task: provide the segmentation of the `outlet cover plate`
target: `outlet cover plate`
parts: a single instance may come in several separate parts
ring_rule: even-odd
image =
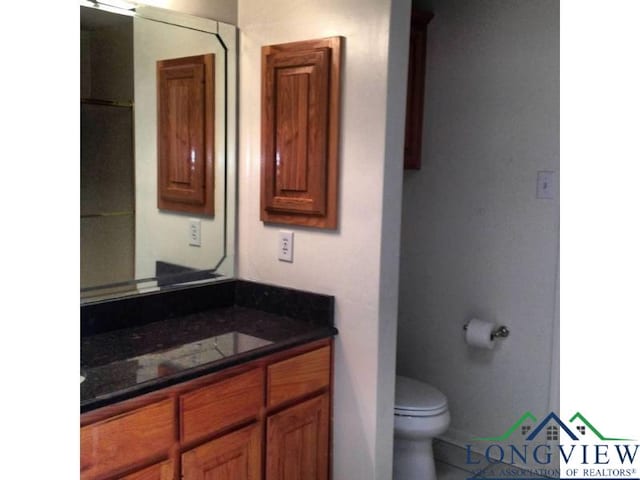
[[[293,263],[293,231],[285,231],[281,230],[279,233],[278,258],[281,261]]]
[[[189,245],[194,246],[201,247],[201,223],[200,219],[189,219]]]

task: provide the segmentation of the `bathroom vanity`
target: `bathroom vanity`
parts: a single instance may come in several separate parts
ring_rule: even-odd
[[[236,280],[82,306],[82,364],[81,403],[81,479],[151,479],[166,480],[215,478],[244,479],[329,479],[330,462],[331,400],[333,341],[333,297]]]
[[[81,5],[82,206],[81,219],[81,292],[80,475],[83,480],[199,480],[207,478],[238,480],[277,479],[328,480],[330,473],[331,410],[334,297],[235,279],[236,92],[237,32],[233,25],[143,5],[126,12],[97,5]],[[117,114],[126,118],[120,127],[109,118]],[[127,85],[114,94],[112,86]],[[127,184],[126,199],[119,191]],[[202,108],[191,112],[195,102]]]

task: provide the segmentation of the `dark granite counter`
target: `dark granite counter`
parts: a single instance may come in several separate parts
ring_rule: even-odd
[[[282,350],[315,340],[330,337],[339,333],[333,326],[333,297],[238,280],[176,291],[82,306],[81,373],[86,378],[81,384],[81,413],[208,374]]]

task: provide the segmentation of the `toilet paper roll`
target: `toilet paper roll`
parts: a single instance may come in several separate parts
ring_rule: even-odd
[[[465,340],[468,345],[480,348],[490,349],[494,349],[495,342],[492,338],[492,333],[495,328],[495,324],[490,322],[477,319],[472,319],[467,325],[465,333]]]

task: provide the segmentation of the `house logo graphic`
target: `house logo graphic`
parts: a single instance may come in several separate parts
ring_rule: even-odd
[[[633,479],[640,480],[640,445],[636,440],[629,438],[606,436],[578,410],[566,423],[554,411],[539,420],[532,412],[528,411],[523,414],[501,435],[488,437],[478,437],[473,439],[474,445],[466,444],[466,463],[479,478],[493,478],[502,480],[515,479],[524,480],[558,478],[591,479]]]
[[[535,424],[538,423],[537,419],[531,412],[527,411],[510,427],[502,435],[494,437],[482,437],[476,438],[473,440],[488,441],[503,441],[511,439],[512,435],[517,431],[528,441],[532,441],[536,439],[540,433],[544,431],[548,441],[559,441],[559,433],[561,430],[565,432],[571,440],[578,441],[580,440],[579,436],[586,436],[587,429],[599,439],[603,441],[633,441],[633,439],[609,437],[604,437],[580,412],[576,412],[569,421],[570,424],[576,422],[575,426],[575,431],[564,423],[554,412],[549,413],[539,424],[535,429],[532,429]]]

